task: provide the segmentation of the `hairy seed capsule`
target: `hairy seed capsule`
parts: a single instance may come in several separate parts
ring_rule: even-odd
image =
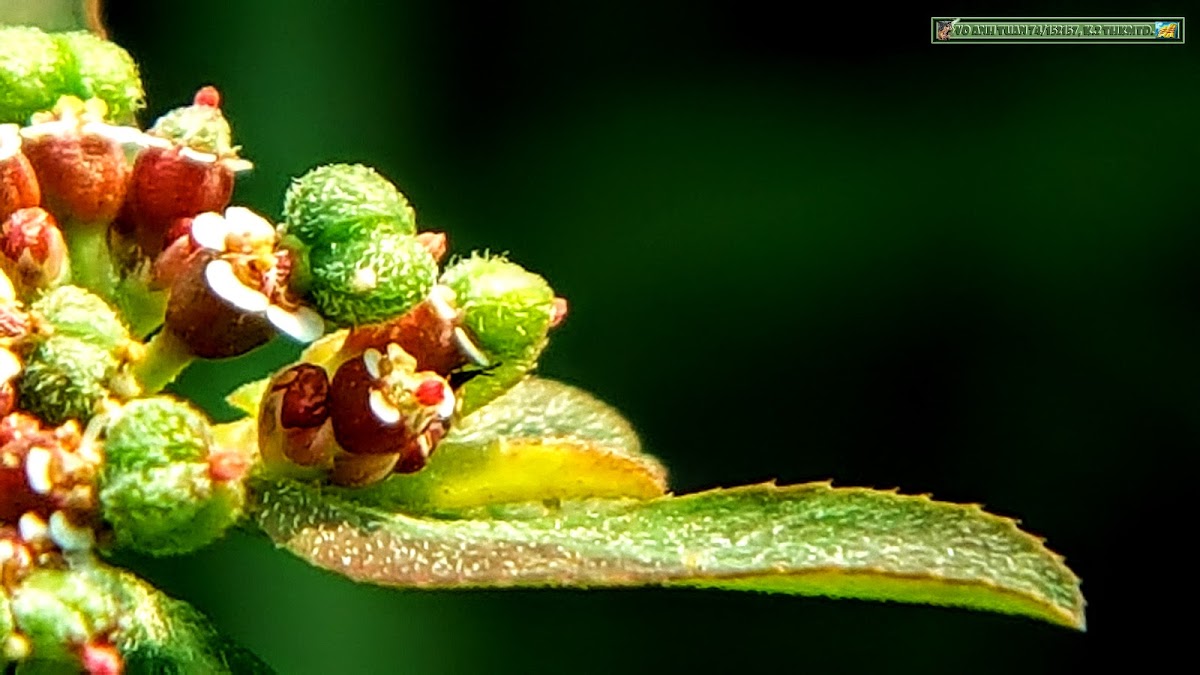
[[[284,212],[285,220],[284,231],[309,247],[356,240],[369,240],[377,231],[386,230],[412,235],[416,230],[414,213],[405,196],[388,180],[370,167],[357,164],[330,164],[313,169],[293,181],[285,197]]]

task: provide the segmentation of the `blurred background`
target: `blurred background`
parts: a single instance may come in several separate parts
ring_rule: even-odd
[[[499,250],[550,279],[572,308],[541,365],[543,374],[586,387],[623,410],[669,467],[676,492],[773,479],[786,483],[823,479],[981,503],[1044,536],[1083,579],[1089,606],[1087,635],[1010,617],[935,608],[699,591],[558,592],[416,592],[368,588],[314,570],[255,539],[238,535],[190,559],[140,562],[139,568],[285,673],[613,673],[756,671],[826,673],[1062,673],[1130,652],[1148,663],[1170,646],[1168,608],[1188,612],[1187,529],[1179,523],[1193,477],[1183,466],[1200,439],[1200,236],[1195,182],[1200,64],[1194,46],[961,46],[927,44],[931,14],[1070,16],[1181,13],[1177,4],[950,5],[872,15],[857,7],[800,17],[761,0],[473,4],[447,1],[115,0],[106,7],[111,35],[142,63],[150,102],[145,124],[215,82],[254,172],[238,185],[236,200],[277,217],[288,180],[321,162],[358,161],[375,166],[410,195],[424,228],[447,230],[454,251]],[[237,365],[196,365],[177,386],[222,418],[227,390],[290,359],[294,348],[275,344]]]

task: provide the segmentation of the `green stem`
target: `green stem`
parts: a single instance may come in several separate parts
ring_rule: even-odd
[[[141,385],[144,394],[153,394],[160,391],[174,380],[196,358],[184,343],[169,330],[165,329],[156,334],[147,344],[145,358],[135,366],[134,373]]]
[[[112,302],[117,282],[117,277],[109,249],[107,238],[108,223],[91,223],[69,222],[64,228],[71,263],[72,283],[85,288]]]
[[[138,339],[143,340],[163,323],[169,292],[165,290],[155,290],[150,287],[143,276],[135,273],[124,278],[116,285],[114,302],[121,311],[131,331]]]

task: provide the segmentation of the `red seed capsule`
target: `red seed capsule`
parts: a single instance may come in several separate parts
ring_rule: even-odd
[[[224,210],[231,199],[234,181],[234,172],[220,161],[206,162],[188,157],[180,148],[151,147],[141,152],[134,166],[127,203],[121,217],[133,230],[135,238],[145,254],[155,258],[167,244],[166,236],[176,219],[192,217],[204,212]]]
[[[130,175],[130,168],[123,146],[111,138],[97,133],[90,133],[78,127],[64,127],[58,131],[27,136],[23,149],[37,175],[46,207],[61,219],[85,223],[108,223],[115,219],[124,202]]]
[[[67,272],[66,264],[68,259],[65,241],[53,216],[39,206],[15,211],[0,227],[0,267],[12,282],[18,293],[24,295],[39,289],[43,289],[61,280]]]
[[[33,167],[22,151],[22,142],[17,125],[13,124],[0,125],[0,222],[4,221],[16,211],[40,205],[41,200],[41,192]]]

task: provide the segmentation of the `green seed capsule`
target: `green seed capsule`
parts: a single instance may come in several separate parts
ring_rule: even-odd
[[[39,569],[23,580],[12,592],[11,610],[15,626],[28,640],[32,649],[30,655],[40,661],[73,661],[78,659],[78,647],[97,636],[111,631],[117,627],[119,607],[113,590],[83,571],[59,569]]]
[[[115,44],[86,31],[55,34],[62,50],[71,57],[74,69],[69,78],[70,92],[85,100],[94,97],[102,100],[108,105],[108,120],[118,124],[132,124],[135,120],[135,115],[145,107],[145,96],[137,65],[127,51]]]
[[[501,361],[506,357],[525,356],[532,350],[540,351],[550,328],[554,310],[554,293],[545,279],[504,258],[475,255],[452,264],[442,276],[441,283],[454,291],[456,308],[464,312],[463,324],[471,331],[479,346],[489,355]]]
[[[223,480],[210,461],[213,455],[208,425],[200,413],[186,403],[166,396],[131,401],[115,414],[105,431],[104,448],[106,459],[100,482],[101,515],[112,527],[116,546],[155,556],[182,554],[196,550],[215,541],[240,517],[245,501],[244,487],[240,480]]]
[[[484,373],[467,381],[458,392],[464,415],[487,403],[508,389],[535,368],[537,360],[547,343],[548,332],[553,322],[555,302],[554,292],[545,279],[502,257],[475,255],[452,264],[445,272],[439,282],[454,291],[456,307],[463,313],[463,325],[469,332],[471,338],[491,363],[491,367]]]
[[[349,326],[380,322],[403,314],[426,298],[433,286],[437,273],[437,265],[427,249],[412,236],[393,232],[378,232],[369,238],[322,244],[309,251],[309,295],[323,316],[334,324]]]
[[[46,293],[31,305],[30,310],[53,328],[53,334],[78,338],[114,353],[128,345],[131,340],[127,327],[113,309],[98,296],[78,286],[61,286]]]
[[[416,231],[414,212],[405,196],[388,180],[370,167],[357,164],[333,164],[317,167],[293,181],[285,197],[284,211],[286,232],[308,246],[312,246],[369,237],[381,229],[410,234]]]
[[[64,335],[53,335],[35,347],[27,359],[18,389],[21,406],[54,426],[70,419],[77,419],[85,422],[91,418],[100,402],[109,394],[109,389],[118,370],[118,360],[106,349],[81,339]]]
[[[105,426],[105,474],[125,473],[148,467],[162,467],[177,463],[206,463],[212,442],[208,423],[202,413],[184,402],[167,396],[157,396],[132,401],[123,406]]]
[[[20,26],[0,27],[0,123],[27,124],[32,113],[50,109],[61,95],[72,93],[68,78],[72,68],[71,57],[54,38],[37,28]]]
[[[225,483],[212,480],[208,463],[192,463],[149,468],[113,475],[105,480],[100,495],[103,517],[113,527],[115,546],[154,556],[186,554],[208,545],[220,538],[238,519],[244,504],[244,489],[240,483]]]

